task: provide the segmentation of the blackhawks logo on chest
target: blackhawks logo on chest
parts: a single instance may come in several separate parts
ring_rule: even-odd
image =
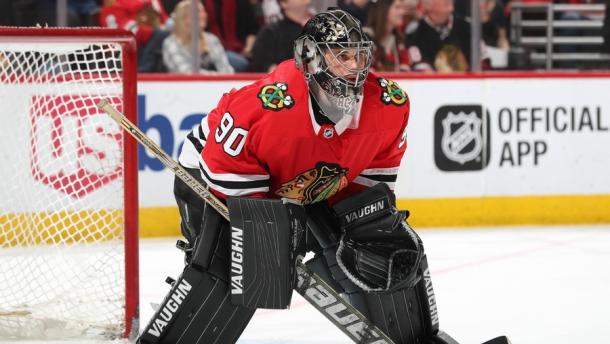
[[[318,202],[329,198],[348,185],[347,176],[348,169],[344,168],[337,164],[322,162],[318,162],[314,168],[300,173],[290,180],[282,184],[279,189],[275,191],[275,194],[283,198],[287,198],[304,205]]]

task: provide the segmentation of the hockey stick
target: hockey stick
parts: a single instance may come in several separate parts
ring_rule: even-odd
[[[296,291],[328,319],[356,343],[365,344],[395,344],[392,340],[354,307],[348,303],[331,287],[298,259],[296,264],[297,280]],[[206,202],[221,214],[226,220],[230,221],[228,208],[221,201],[194,178],[181,166],[136,126],[127,119],[124,115],[119,112],[106,100],[102,100],[96,105],[128,132],[178,177],[183,181]]]

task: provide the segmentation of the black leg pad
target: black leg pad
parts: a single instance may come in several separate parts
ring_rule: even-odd
[[[398,344],[418,344],[435,343],[439,329],[435,298],[431,283],[426,257],[424,256],[420,264],[422,278],[414,287],[402,289],[394,292],[369,293],[360,291],[346,293],[349,302],[353,305]]]
[[[146,328],[138,339],[137,343],[146,344],[158,343],[163,344],[208,344],[217,343],[228,344],[236,342],[255,312],[255,309],[232,305],[230,301],[230,292],[228,284],[208,273],[196,269],[191,266],[187,266],[182,274],[177,280]]]

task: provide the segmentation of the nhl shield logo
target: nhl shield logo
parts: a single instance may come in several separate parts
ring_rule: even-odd
[[[438,109],[435,116],[434,133],[434,156],[437,167],[444,171],[470,171],[483,169],[489,161],[490,153],[490,145],[489,114],[483,115],[483,107],[479,105],[455,105],[453,106],[444,106]]]
[[[461,111],[457,114],[449,112],[448,116],[442,120],[443,133],[441,141],[441,148],[446,157],[453,161],[457,162],[461,165],[480,156],[482,148],[481,125],[481,119],[477,117],[475,112],[466,113]]]

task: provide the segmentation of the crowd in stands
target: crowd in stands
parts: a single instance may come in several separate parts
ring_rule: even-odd
[[[604,40],[603,48],[603,52],[608,53],[610,53],[610,0],[606,0],[604,1],[605,5],[605,9],[604,22],[602,30],[602,36]]]
[[[373,70],[395,72],[469,71],[471,58],[471,1],[461,0],[229,0],[198,0],[198,32],[197,38],[192,37],[193,5],[190,0],[67,0],[68,27],[99,26],[131,30],[137,38],[139,71],[147,72],[193,73],[193,52],[199,54],[199,72],[206,74],[214,73],[269,72],[279,63],[293,56],[293,42],[309,18],[317,12],[329,7],[340,7],[361,21],[366,32],[374,43]],[[510,48],[508,37],[511,9],[515,3],[564,3],[575,4],[606,3],[606,14],[610,9],[610,0],[474,0],[480,2],[481,41],[479,53],[482,69],[492,69],[493,52],[507,54]],[[56,0],[3,0],[0,4],[0,25],[11,26],[56,25]],[[601,32],[605,42],[599,53],[610,53],[610,19],[607,13]]]

